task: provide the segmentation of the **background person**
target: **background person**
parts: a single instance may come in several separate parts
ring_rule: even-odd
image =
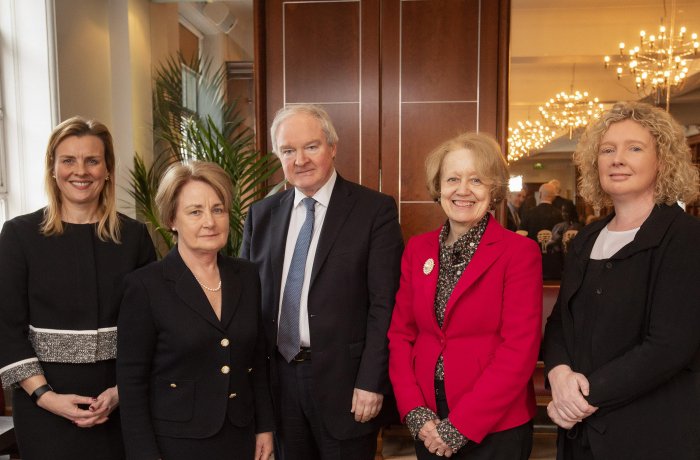
[[[508,208],[506,228],[514,232],[518,230],[521,219],[519,214],[519,210],[525,200],[527,193],[527,187],[524,185],[520,191],[510,191],[508,196],[507,205]]]
[[[241,256],[256,263],[264,286],[262,307],[270,351],[273,393],[280,422],[277,429],[276,460],[353,459],[375,459],[378,430],[389,420],[392,392],[388,374],[388,331],[400,274],[400,259],[404,247],[394,198],[345,180],[334,169],[338,137],[328,116],[320,107],[308,105],[290,105],[278,111],[271,129],[272,143],[291,188],[252,205],[246,219]]]
[[[552,230],[555,225],[563,221],[563,217],[560,210],[553,207],[552,202],[555,197],[555,188],[551,185],[547,183],[541,186],[539,190],[540,202],[537,206],[524,212],[520,225],[520,230],[524,230],[528,232],[527,237],[537,241],[537,234],[542,230]]]
[[[45,187],[49,200],[48,207],[6,222],[0,234],[0,373],[4,387],[13,387],[12,403],[15,432],[22,458],[29,460],[124,459],[124,452],[118,407],[119,401],[115,371],[117,320],[123,292],[122,281],[126,274],[155,260],[156,254],[146,226],[117,212],[115,198],[115,162],[113,141],[108,129],[97,121],[74,117],[58,125],[50,136],[46,154]]]
[[[578,213],[575,205],[572,200],[565,198],[560,195],[562,190],[560,181],[556,179],[551,179],[548,183],[554,187],[555,196],[551,203],[555,209],[561,210],[564,205],[568,206],[570,216],[572,221],[580,225]]]
[[[162,178],[156,197],[159,214],[167,226],[177,238],[177,244],[162,260],[136,272],[125,279],[126,291],[119,320],[118,363],[118,381],[122,392],[123,422],[127,458],[149,460],[236,459],[267,460],[271,452],[274,417],[269,389],[266,348],[260,311],[260,282],[256,267],[247,261],[230,258],[217,252],[225,246],[228,236],[233,187],[227,173],[216,163],[193,161],[186,165],[178,163],[171,167]]]
[[[541,335],[542,298],[541,255],[538,245],[523,236],[505,230],[488,212],[506,196],[509,177],[507,166],[497,143],[487,135],[470,133],[445,142],[430,154],[426,161],[427,182],[431,197],[440,203],[448,218],[442,228],[410,239],[403,257],[401,279],[390,330],[390,374],[399,409],[414,437],[417,456],[421,460],[444,456],[469,459],[528,459],[532,448],[533,418],[537,410],[531,377],[536,364]]]
[[[665,112],[640,102],[620,102],[587,129],[573,157],[581,171],[580,192],[586,201],[600,207],[614,205],[614,213],[583,228],[569,247],[569,259],[558,300],[546,324],[544,351],[545,372],[554,397],[547,412],[559,426],[558,459],[630,460],[635,459],[699,459],[700,453],[700,309],[696,276],[700,271],[700,221],[681,210],[676,201],[693,202],[698,194],[698,173],[685,142],[684,129]]]

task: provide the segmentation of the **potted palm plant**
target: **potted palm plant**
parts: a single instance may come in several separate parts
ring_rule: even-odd
[[[228,241],[222,252],[230,256],[237,256],[240,251],[244,223],[248,207],[268,194],[276,193],[284,184],[269,184],[269,179],[280,167],[279,159],[272,153],[263,154],[254,146],[254,134],[236,108],[236,101],[229,103],[224,96],[223,87],[226,77],[225,67],[212,72],[210,60],[201,61],[198,57],[186,62],[182,54],[170,58],[156,70],[153,99],[154,161],[149,167],[137,153],[134,157],[134,166],[130,173],[130,187],[128,191],[135,201],[137,210],[151,223],[165,246],[169,249],[175,244],[171,234],[164,229],[154,201],[160,178],[165,171],[172,163],[196,160],[216,162],[230,175],[234,189],[233,204],[230,216],[230,228]]]

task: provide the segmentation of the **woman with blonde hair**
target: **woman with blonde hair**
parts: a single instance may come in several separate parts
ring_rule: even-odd
[[[467,133],[441,144],[426,159],[427,184],[431,197],[440,203],[447,216],[446,222],[440,229],[411,238],[403,254],[400,285],[389,332],[389,371],[399,411],[413,435],[418,460],[426,460],[443,456],[473,460],[498,459],[527,460],[532,449],[533,418],[537,410],[532,380],[541,338],[542,292],[541,250],[535,241],[504,229],[489,213],[507,195],[509,176],[507,165],[497,141],[483,134]]]
[[[97,121],[74,117],[56,127],[50,137],[46,155],[45,182],[49,203],[46,208],[7,221],[0,233],[0,374],[4,388],[13,388],[12,403],[15,430],[22,459],[30,460],[121,459],[125,457],[118,409],[119,397],[116,385],[116,350],[117,320],[123,291],[122,282],[126,274],[155,260],[155,250],[145,225],[116,212],[115,195],[115,159],[112,138],[106,127]]]
[[[639,102],[620,102],[587,129],[573,157],[581,173],[579,187],[583,198],[598,208],[614,205],[614,213],[583,228],[569,246],[569,258],[556,305],[546,324],[544,343],[545,376],[554,396],[547,411],[559,428],[557,459],[613,460],[654,459],[695,460],[700,458],[700,304],[696,279],[700,269],[700,220],[685,213],[676,202],[694,202],[698,195],[698,171],[692,163],[683,128],[665,111]]]

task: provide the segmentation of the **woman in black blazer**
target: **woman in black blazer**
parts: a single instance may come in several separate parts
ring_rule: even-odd
[[[56,126],[49,139],[44,168],[48,205],[43,209],[6,221],[0,233],[0,377],[4,386],[12,389],[13,420],[21,457],[26,460],[121,460],[125,458],[119,414],[119,394],[116,383],[116,352],[117,320],[123,292],[123,279],[130,272],[155,260],[155,249],[145,225],[118,213],[115,196],[115,158],[112,138],[106,126],[97,121],[73,117]]]
[[[682,127],[665,112],[645,104],[630,102],[617,104],[586,131],[573,157],[581,172],[580,191],[584,199],[598,207],[614,204],[615,213],[582,229],[572,242],[558,300],[545,329],[544,348],[545,373],[554,395],[547,412],[559,426],[558,459],[632,460],[697,460],[700,456],[700,300],[697,277],[700,272],[700,220],[683,212],[676,202],[693,203],[698,195],[698,171],[692,164]]]
[[[164,259],[132,274],[126,280],[126,290],[119,321],[117,377],[122,398],[123,427],[127,458],[148,460],[207,459],[267,459],[272,450],[273,412],[268,379],[267,354],[261,320],[259,275],[255,264],[217,254],[227,241],[233,189],[230,178],[217,164],[194,161],[188,165],[178,164],[168,170],[161,182],[156,199],[161,216],[178,239],[178,243]]]

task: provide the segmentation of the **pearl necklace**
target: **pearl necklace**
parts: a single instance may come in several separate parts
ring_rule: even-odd
[[[222,284],[221,280],[220,280],[217,288],[210,288],[205,285],[193,274],[193,275],[197,281],[200,285],[202,287],[207,290],[214,292],[219,291],[221,288]]]

